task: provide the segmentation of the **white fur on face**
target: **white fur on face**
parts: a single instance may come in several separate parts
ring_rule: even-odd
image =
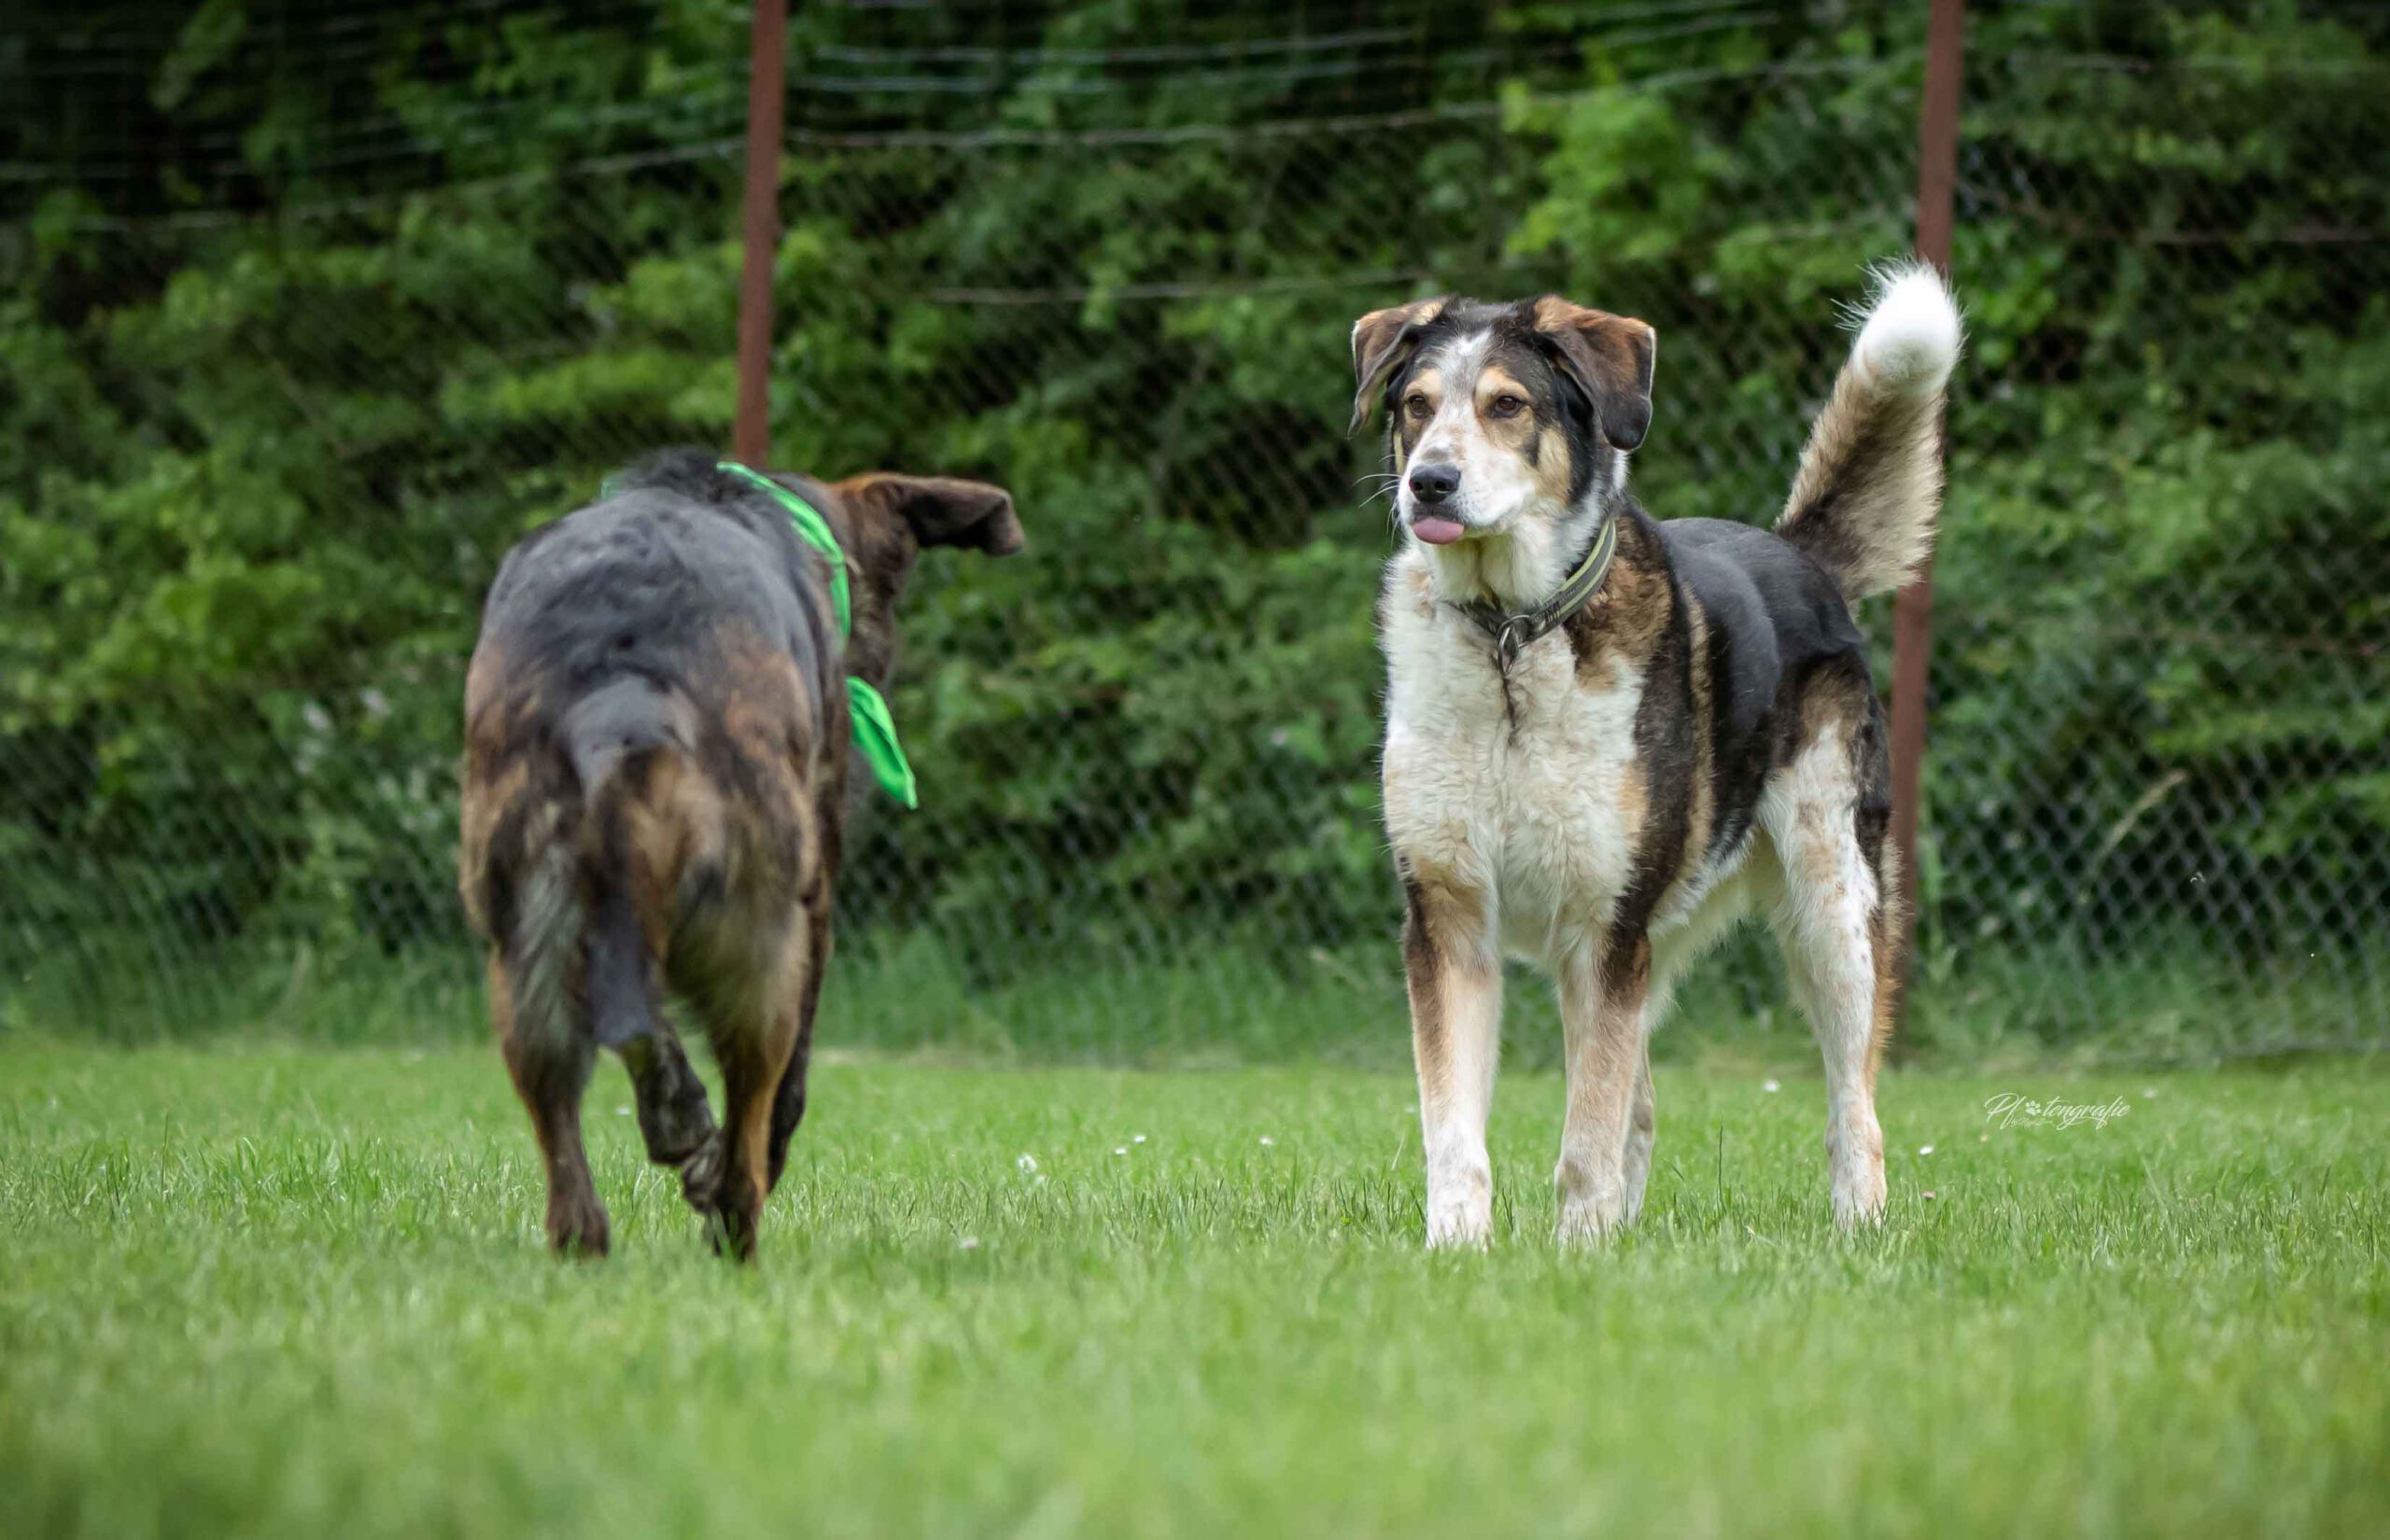
[[[1437,397],[1435,412],[1402,469],[1423,464],[1451,464],[1462,473],[1455,496],[1427,511],[1459,520],[1474,537],[1502,533],[1543,499],[1531,468],[1508,447],[1493,441],[1486,431],[1478,391],[1491,344],[1490,334],[1481,331],[1457,340],[1422,362],[1420,375]],[[1406,527],[1423,510],[1405,481],[1398,492],[1397,506]]]
[[[1564,580],[1568,566],[1588,545],[1607,507],[1624,497],[1627,456],[1612,452],[1582,502],[1573,506],[1554,493],[1552,481],[1489,428],[1486,410],[1497,387],[1486,376],[1493,337],[1479,330],[1423,357],[1412,386],[1433,401],[1433,413],[1406,455],[1399,448],[1396,511],[1406,531],[1422,516],[1450,517],[1468,531],[1459,541],[1442,547],[1413,542],[1427,560],[1437,597],[1455,602],[1483,597],[1522,607],[1539,602]],[[1448,464],[1460,471],[1459,488],[1444,503],[1421,504],[1407,481],[1413,467]]]

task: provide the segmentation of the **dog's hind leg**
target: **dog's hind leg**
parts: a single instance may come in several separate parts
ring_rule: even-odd
[[[752,1258],[761,1210],[776,1175],[773,1136],[776,1113],[818,990],[819,970],[809,911],[794,904],[759,958],[751,954],[735,966],[724,960],[712,989],[693,969],[682,991],[703,1018],[724,1081],[724,1121],[682,1168],[684,1197],[708,1221],[717,1249],[743,1261]]]
[[[725,1099],[724,1163],[716,1207],[726,1252],[739,1260],[752,1260],[762,1208],[770,1187],[770,1134],[779,1088],[794,1053],[798,1029],[795,1012],[785,1012],[758,1035],[724,1056]]]
[[[1887,1192],[1881,1131],[1875,1108],[1876,960],[1868,934],[1875,928],[1856,905],[1845,903],[1778,929],[1789,976],[1809,1019],[1822,1056],[1828,1096],[1826,1143],[1835,1217],[1845,1227],[1880,1218]],[[1843,940],[1830,942],[1817,931],[1839,931]]]
[[[795,1037],[775,1097],[767,1150],[766,1191],[776,1186],[784,1169],[788,1146],[804,1118],[812,1035],[831,947],[831,923],[827,892],[808,911],[809,967],[800,994]]]
[[[1874,1103],[1879,1023],[1890,1003],[1890,948],[1892,944],[1883,871],[1863,847],[1851,740],[1842,732],[1826,731],[1799,752],[1784,789],[1763,809],[1783,874],[1783,891],[1773,923],[1791,983],[1812,1025],[1822,1058],[1829,1099],[1826,1137],[1835,1217],[1845,1227],[1879,1219],[1886,1197],[1882,1136]]]
[[[494,948],[488,964],[493,1016],[511,1077],[531,1118],[543,1160],[547,1188],[545,1231],[551,1247],[560,1254],[605,1255],[609,1248],[609,1220],[594,1186],[581,1130],[581,1104],[594,1058],[594,1043],[576,1025],[560,977],[547,976],[537,963],[510,962]]]
[[[797,1012],[787,1009],[762,1025],[735,1025],[714,1034],[715,1052],[724,1075],[725,1122],[682,1167],[683,1191],[690,1204],[707,1216],[716,1249],[742,1262],[752,1260],[762,1208],[769,1190],[771,1130],[780,1085],[793,1057],[797,1034]]]

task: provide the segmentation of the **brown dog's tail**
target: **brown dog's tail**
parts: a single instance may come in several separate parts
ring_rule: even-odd
[[[691,800],[681,795],[691,746],[687,708],[679,697],[635,678],[612,682],[582,699],[564,716],[562,737],[583,798],[577,842],[586,945],[584,980],[591,1029],[598,1043],[636,1057],[636,1045],[660,1033],[661,971],[685,866],[695,847],[710,842],[707,830],[690,827]]]
[[[1813,428],[1776,532],[1828,567],[1851,601],[1895,588],[1905,582],[1931,550],[1943,483],[1941,425],[1947,382],[1961,347],[1961,324],[1956,302],[1940,274],[1922,263],[1884,270],[1851,352]]]

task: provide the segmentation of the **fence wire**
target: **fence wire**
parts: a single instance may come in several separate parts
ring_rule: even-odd
[[[805,7],[793,21],[772,417],[779,461],[833,476],[871,466],[991,476],[1017,492],[1033,553],[1008,565],[926,562],[909,599],[896,708],[926,785],[921,813],[861,812],[842,903],[848,958],[951,973],[969,990],[1196,975],[1224,1018],[1326,981],[1389,999],[1396,904],[1376,810],[1377,661],[1369,619],[1388,525],[1357,489],[1378,451],[1346,433],[1348,328],[1361,311],[1423,294],[1563,292],[1658,327],[1658,414],[1636,485],[1657,514],[1769,518],[1846,342],[1835,309],[1911,230],[1922,19],[1905,7],[1685,4],[1616,7],[1184,10],[1136,32],[1110,7]],[[458,698],[480,595],[506,545],[652,446],[727,437],[743,55],[738,6],[457,6],[366,21],[260,6],[233,39],[49,33],[15,52],[26,90],[100,105],[0,169],[8,447],[0,448],[0,1009],[26,1023],[469,1011],[473,964],[452,891]],[[2170,7],[2106,32],[2063,7],[1976,9],[1963,96],[1955,266],[1972,332],[1951,409],[1952,483],[1939,563],[1916,1015],[1925,1036],[2144,1058],[2385,1044],[2390,707],[2390,326],[2389,30],[2376,14]],[[1778,994],[1756,944],[1728,954],[1712,1010],[1766,1010]],[[363,81],[359,111],[294,116],[308,77]]]

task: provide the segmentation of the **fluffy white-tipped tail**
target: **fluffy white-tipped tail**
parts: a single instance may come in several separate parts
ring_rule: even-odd
[[[1963,342],[1958,306],[1944,279],[1929,266],[1918,262],[1881,269],[1851,352],[1811,433],[1776,532],[1827,567],[1853,600],[1901,586],[1930,552],[1942,487],[1941,421],[1947,383]]]

